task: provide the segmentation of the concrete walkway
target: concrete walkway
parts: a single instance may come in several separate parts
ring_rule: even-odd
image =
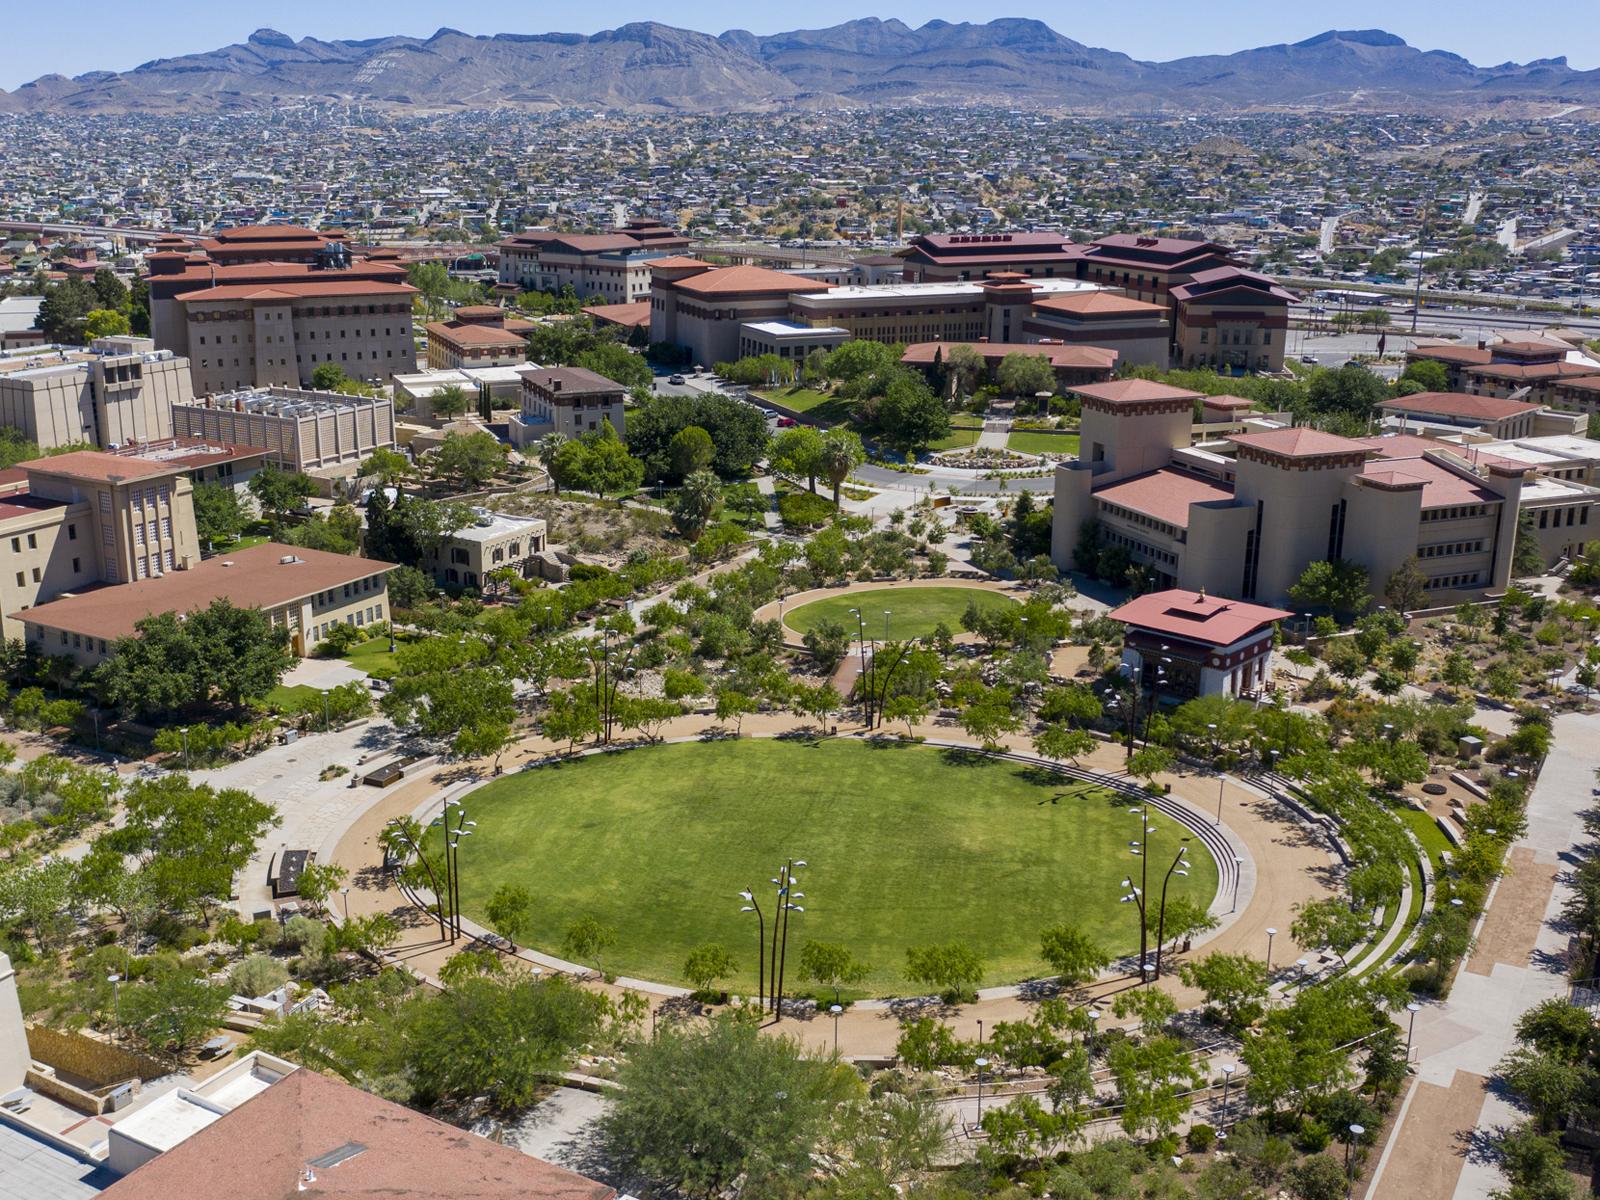
[[[1546,999],[1566,995],[1566,933],[1560,928],[1561,910],[1569,892],[1566,875],[1573,848],[1585,838],[1580,815],[1594,804],[1596,745],[1600,737],[1600,714],[1569,714],[1556,718],[1554,743],[1528,804],[1528,834],[1511,848],[1507,872],[1491,895],[1489,907],[1477,930],[1478,945],[1458,975],[1449,999],[1418,1012],[1415,1032],[1416,1081],[1403,1102],[1396,1133],[1383,1153],[1367,1195],[1403,1196],[1410,1200],[1484,1200],[1506,1183],[1485,1141],[1498,1130],[1523,1119],[1513,1104],[1490,1088],[1495,1065],[1514,1043],[1516,1022],[1525,1011]]]

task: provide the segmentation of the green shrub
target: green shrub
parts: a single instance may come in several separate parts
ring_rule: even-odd
[[[786,526],[802,528],[813,528],[826,524],[836,513],[835,507],[827,498],[807,492],[783,494],[778,500],[779,515]]]
[[[1203,1153],[1211,1149],[1215,1142],[1216,1138],[1215,1132],[1211,1126],[1203,1124],[1196,1124],[1191,1127],[1187,1136],[1187,1141],[1191,1151],[1197,1153]]]
[[[320,922],[304,916],[298,915],[293,917],[283,926],[283,944],[311,955],[320,954],[326,941],[326,927]]]
[[[265,955],[253,954],[236,964],[229,973],[229,983],[236,994],[248,997],[263,996],[284,984],[288,979],[288,972],[283,964]]]

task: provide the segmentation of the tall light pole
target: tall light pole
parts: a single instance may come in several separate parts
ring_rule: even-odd
[[[186,771],[190,769],[190,763],[189,750],[187,736],[190,729],[186,726],[180,728],[185,767]]]
[[[342,886],[340,892],[343,903],[344,922],[348,926],[349,922],[348,897],[350,890],[349,886]]]
[[[772,881],[777,887],[772,937],[773,943],[769,967],[771,982],[769,993],[776,1020],[782,1020],[781,1000],[786,964],[787,933],[790,912],[804,912],[804,907],[794,903],[796,899],[804,898],[804,894],[793,889],[797,882],[793,873],[795,868],[808,866],[806,860],[787,860]]]
[[[739,893],[739,897],[747,902],[740,912],[754,912],[758,920],[758,1006],[764,1010],[766,1002],[765,981],[765,948],[764,917],[755,896],[753,886]]]
[[[1228,1099],[1229,1087],[1231,1083],[1231,1078],[1237,1068],[1237,1064],[1224,1064],[1221,1068],[1224,1078],[1224,1092],[1222,1108],[1222,1124],[1226,1124],[1230,1114]]]
[[[113,987],[114,1007],[114,1020],[117,1031],[117,1036],[120,1037],[121,1028],[120,1007],[120,992],[119,987],[122,976],[117,973],[111,973],[106,977]]]
[[[442,942],[447,936],[444,909],[446,901],[446,892],[439,884],[437,876],[422,849],[410,836],[399,819],[395,818],[388,821],[388,828],[393,829],[410,851],[421,863],[428,876],[435,898],[435,908]]]
[[[839,1019],[843,1010],[840,1004],[836,1003],[829,1007],[833,1020],[833,1048],[835,1056],[838,1056],[838,1035]]]
[[[1268,944],[1265,965],[1267,971],[1270,975],[1273,940],[1278,932],[1276,928],[1268,927],[1265,931],[1268,938]]]
[[[1236,865],[1230,913],[1237,911],[1237,902],[1243,864],[1245,860],[1243,856],[1234,855],[1233,860]]]
[[[1345,1140],[1346,1144],[1345,1164],[1346,1186],[1346,1194],[1348,1198],[1353,1193],[1353,1178],[1351,1170],[1351,1153],[1354,1142],[1366,1132],[1364,1126],[1353,1122],[1348,1128],[1348,1134]]]
[[[978,1123],[981,1127],[984,1073],[990,1061],[986,1058],[980,1057],[975,1060],[974,1064],[978,1069],[977,1113]]]
[[[1218,760],[1217,724],[1208,722],[1207,728],[1212,732],[1213,764],[1218,776],[1218,800],[1216,826],[1220,828],[1222,816],[1225,777]]]
[[[1187,876],[1187,840],[1186,836],[1163,880],[1160,906],[1158,912],[1158,931],[1155,964],[1155,980],[1161,978],[1164,941],[1164,919],[1168,886],[1173,875]]]
[[[1406,1010],[1409,1015],[1408,1029],[1405,1052],[1405,1061],[1409,1069],[1416,1014],[1420,1011],[1421,1005],[1415,1002],[1406,1004]]]

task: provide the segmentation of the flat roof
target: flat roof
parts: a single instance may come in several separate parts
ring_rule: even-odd
[[[88,1163],[6,1123],[0,1121],[0,1177],[7,1195],[36,1200],[87,1200],[99,1194],[112,1177],[103,1165]]]
[[[845,301],[867,299],[899,299],[922,300],[943,296],[976,296],[984,294],[984,281],[934,281],[930,282],[840,286],[828,290],[802,293],[798,298],[805,301]],[[1034,291],[1054,296],[1105,290],[1102,285],[1076,280],[1030,277],[1025,281]]]
[[[183,473],[182,464],[155,461],[144,457],[129,457],[104,451],[83,450],[31,460],[16,465],[31,473],[58,476],[101,483],[173,476]]]
[[[22,622],[108,640],[134,634],[136,622],[147,616],[169,612],[188,613],[225,597],[240,607],[272,608],[393,569],[393,563],[269,542],[205,560],[186,570],[177,570],[152,578],[128,583],[103,585],[7,615]]]
[[[484,509],[477,509],[475,522],[453,533],[448,540],[468,542],[484,542],[519,533],[542,531],[546,526],[545,519],[499,513]]]
[[[814,326],[801,322],[781,320],[750,321],[743,323],[741,328],[754,330],[771,336],[780,337],[809,334],[833,336],[850,336],[849,331],[838,326]]]
[[[1111,611],[1108,616],[1132,626],[1214,646],[1230,645],[1275,622],[1293,616],[1290,611],[1238,601],[1206,596],[1203,592],[1173,589],[1140,596]]]

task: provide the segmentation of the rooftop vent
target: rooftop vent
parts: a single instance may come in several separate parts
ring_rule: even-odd
[[[291,565],[300,563],[303,561],[299,556],[292,554],[288,554],[280,557],[279,561],[280,565]]]
[[[347,1142],[332,1150],[314,1158],[307,1160],[307,1166],[313,1168],[330,1169],[364,1152],[367,1148],[364,1144],[356,1142]]]

